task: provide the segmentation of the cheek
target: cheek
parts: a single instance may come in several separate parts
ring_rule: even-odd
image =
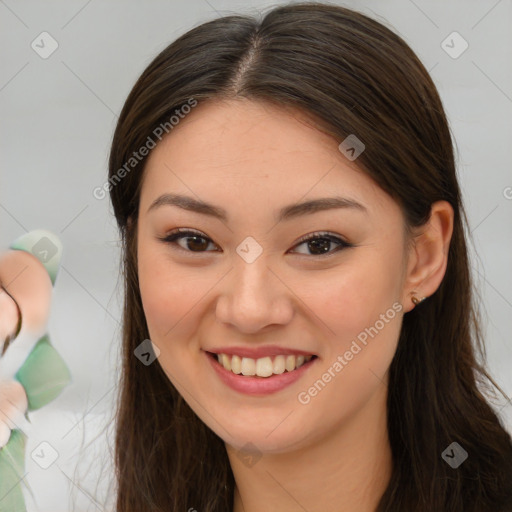
[[[143,249],[139,247],[138,260],[138,272],[141,297],[144,311],[151,337],[155,340],[162,340],[187,312],[194,295],[192,287],[187,286],[187,280],[181,273],[177,279],[178,270],[159,248],[151,248],[146,245]]]
[[[148,243],[145,248],[140,248],[138,256],[138,262],[139,284],[143,308],[151,339],[165,352],[185,349],[184,343],[176,343],[176,340],[186,340],[192,337],[198,325],[197,318],[204,314],[202,308],[208,298],[208,293],[218,280],[218,276],[211,272],[207,272],[198,268],[182,266],[173,262],[166,249],[157,246],[150,249]]]
[[[330,413],[329,425],[342,421],[364,406],[386,381],[386,374],[395,353],[401,326],[401,305],[397,300],[397,281],[400,269],[377,258],[362,259],[342,273],[339,268],[323,289],[318,285],[315,311],[321,320],[325,334],[322,341],[323,357],[315,373],[304,383],[298,400],[302,404],[311,404],[310,412],[317,411],[321,414],[328,410],[332,411],[332,403],[338,404],[336,411]]]
[[[323,322],[329,337],[335,337],[341,345],[352,339],[365,329],[373,325],[381,316],[387,312],[400,297],[400,262],[397,256],[385,258],[378,255],[376,251],[369,251],[365,253],[361,252],[347,263],[334,269],[322,279],[315,282],[308,295],[310,302],[305,301]],[[395,309],[386,316],[395,316]]]

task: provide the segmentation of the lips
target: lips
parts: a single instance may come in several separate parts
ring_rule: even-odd
[[[226,385],[238,392],[249,395],[268,395],[284,389],[300,379],[311,367],[316,362],[317,356],[308,353],[308,362],[305,355],[289,355],[279,354],[256,359],[241,357],[237,354],[232,355],[224,354],[218,354],[204,351],[207,360],[214,371]],[[282,360],[285,360],[285,367],[282,373],[274,373],[276,361],[281,367],[278,371],[282,370]],[[238,359],[240,366],[240,373],[234,373],[233,369],[237,371]],[[265,360],[260,363],[260,368],[255,367],[259,359]],[[224,362],[231,367],[230,371],[224,366]],[[286,370],[286,362],[287,358],[289,366],[290,370]]]
[[[266,357],[273,357],[279,355],[285,355],[283,356],[292,355],[298,356],[300,355],[305,356],[316,355],[311,352],[297,349],[291,349],[273,345],[261,347],[222,347],[210,349],[207,351],[214,354],[224,354],[232,356],[236,355],[240,357],[245,357],[255,359]]]
[[[267,377],[293,371],[299,368],[316,356],[314,354],[301,350],[268,345],[263,347],[223,347],[214,349],[208,352],[214,357],[223,368],[237,375]]]

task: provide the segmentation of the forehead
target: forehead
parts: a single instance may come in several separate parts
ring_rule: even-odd
[[[198,105],[176,125],[151,152],[146,163],[141,198],[141,208],[147,207],[159,195],[166,192],[183,193],[224,205],[229,211],[230,205],[248,208],[282,204],[323,196],[342,195],[367,204],[385,201],[387,195],[363,172],[337,149],[340,141],[314,127],[314,120],[300,111],[282,108],[268,103],[245,100],[211,101]]]
[[[150,160],[160,157],[167,151],[172,150],[174,155],[179,157],[187,151],[187,161],[192,163],[208,161],[209,166],[228,166],[232,163],[240,165],[274,158],[278,154],[283,160],[284,165],[298,155],[318,158],[320,151],[326,156],[337,144],[333,137],[319,131],[312,126],[313,120],[300,111],[267,103],[242,99],[226,101],[211,100],[199,105],[175,125],[170,132],[150,155]],[[179,147],[184,151],[177,151]]]

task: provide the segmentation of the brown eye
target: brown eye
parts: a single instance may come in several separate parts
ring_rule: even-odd
[[[202,233],[189,230],[177,230],[171,233],[166,237],[161,240],[167,243],[178,243],[179,247],[190,252],[211,252],[206,250],[212,241]],[[183,239],[186,239],[185,246],[181,245],[177,242]]]
[[[336,236],[326,233],[315,233],[304,238],[303,237],[295,247],[307,244],[307,249],[312,252],[306,255],[319,256],[329,255],[347,247],[352,247],[352,244],[349,243]],[[334,251],[330,250],[333,243],[338,246]]]

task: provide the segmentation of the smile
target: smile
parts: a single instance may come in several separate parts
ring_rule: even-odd
[[[225,385],[237,392],[248,395],[261,396],[271,394],[283,390],[301,378],[316,362],[319,356],[304,354],[284,354],[268,355],[258,358],[253,358],[235,354],[215,353],[204,351],[206,358],[214,372]]]
[[[278,375],[296,370],[316,356],[310,355],[306,356],[302,355],[284,355],[268,356],[256,359],[236,355],[220,354],[213,354],[221,365],[227,370],[237,375],[254,376],[266,378],[274,375]]]

